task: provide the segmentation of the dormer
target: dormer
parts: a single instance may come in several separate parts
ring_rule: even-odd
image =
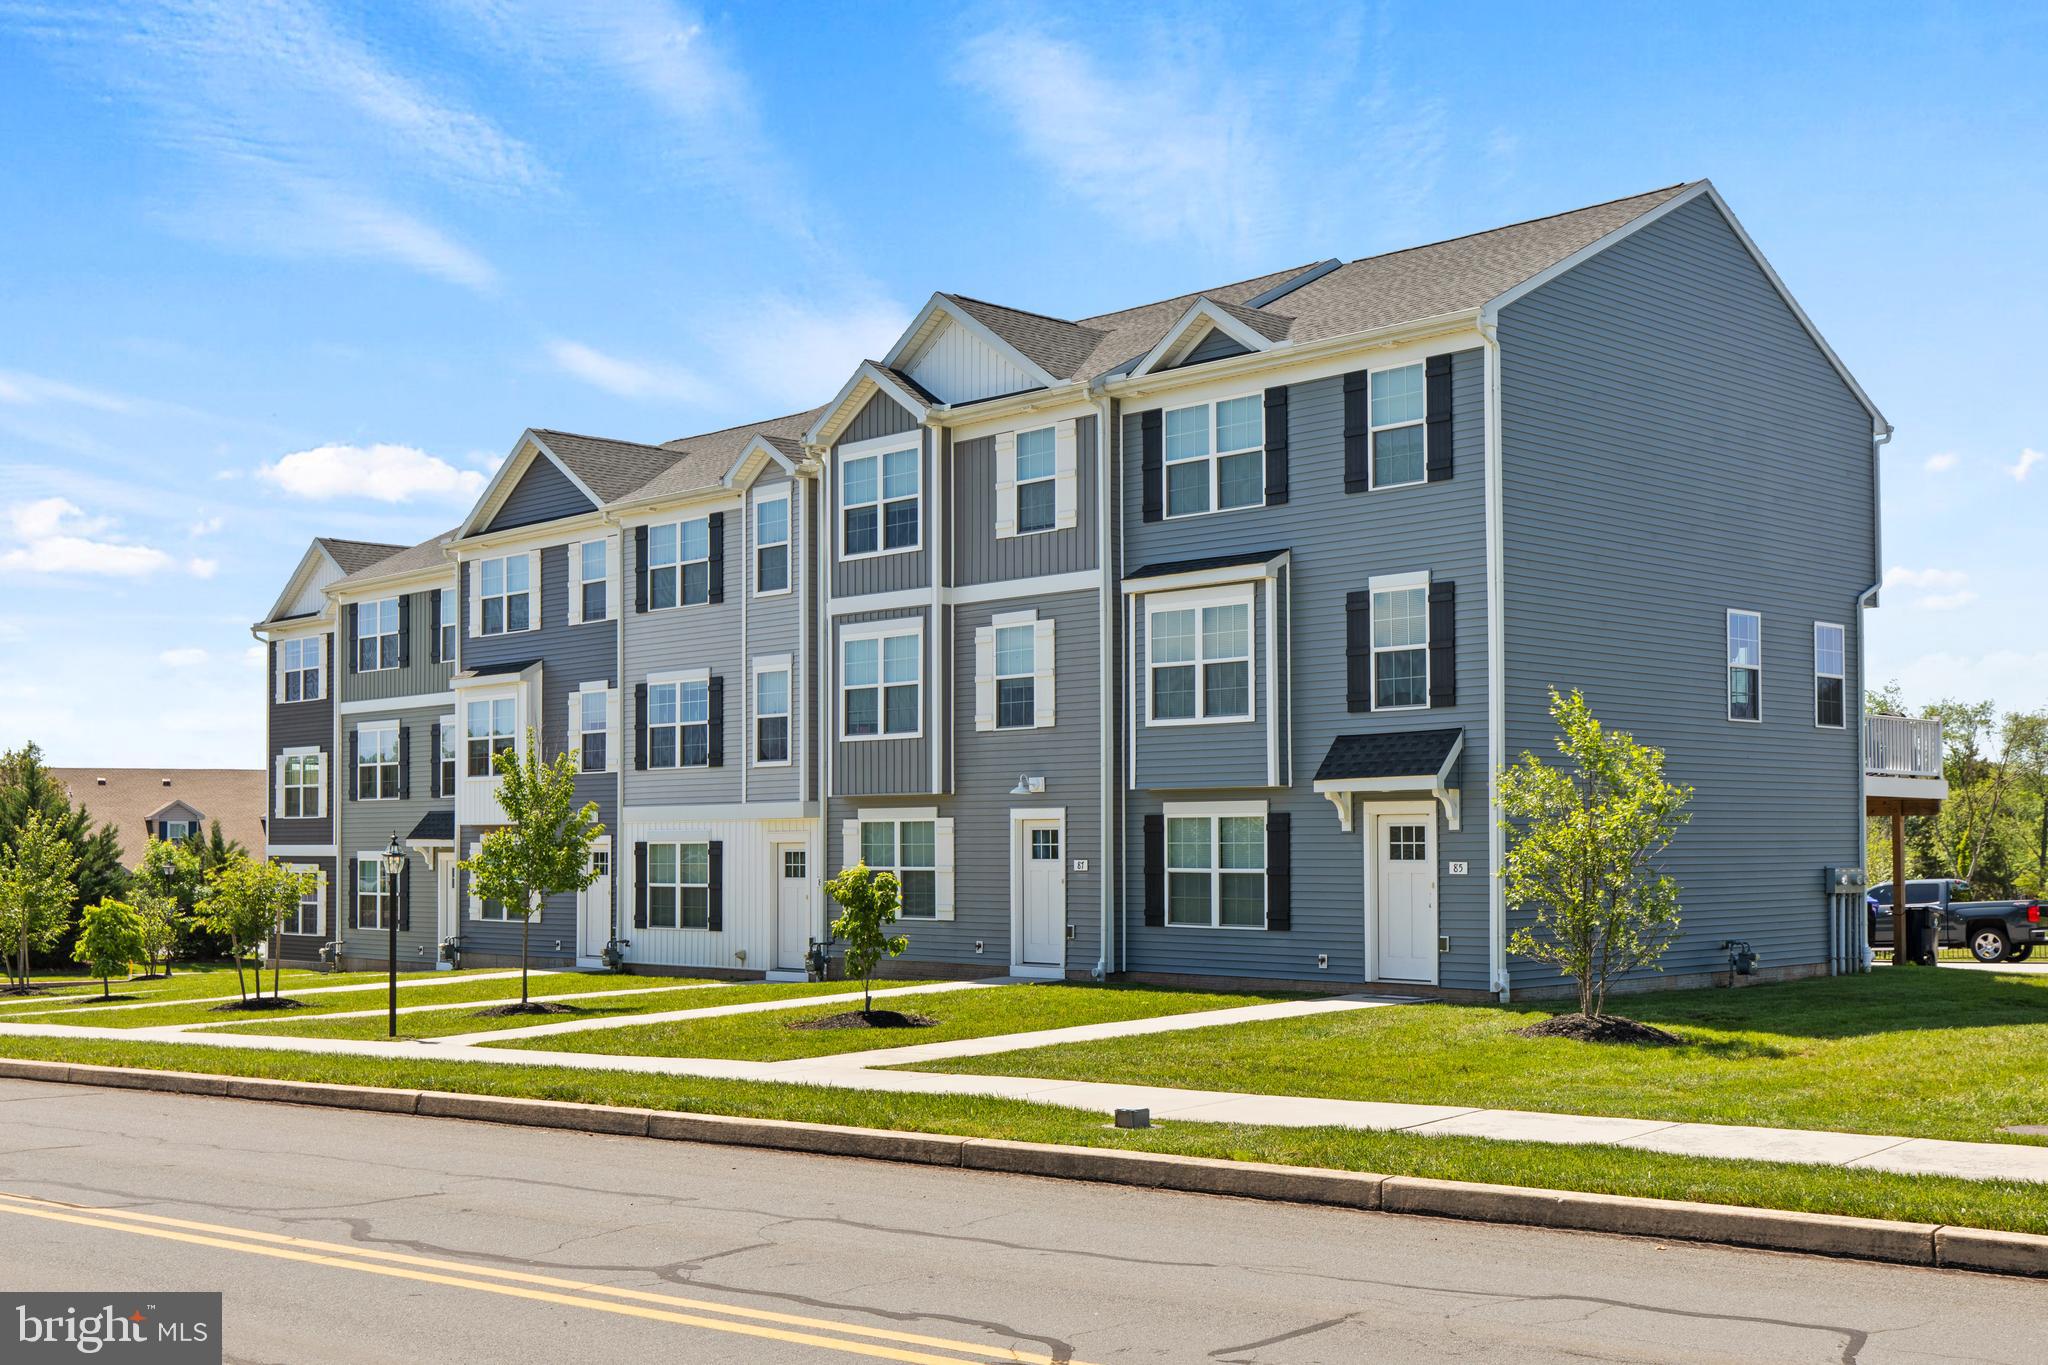
[[[1290,317],[1201,296],[1131,369],[1130,375],[1139,376],[1232,356],[1265,352],[1286,345],[1294,320]]]

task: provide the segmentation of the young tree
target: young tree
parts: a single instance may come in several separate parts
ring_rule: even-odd
[[[13,847],[0,850],[0,934],[17,950],[11,990],[25,992],[31,989],[31,947],[50,947],[64,934],[77,895],[76,878],[79,862],[60,825],[46,823],[40,810],[30,810],[17,832]]]
[[[506,823],[483,836],[476,855],[457,864],[471,879],[471,895],[498,903],[521,921],[521,1012],[529,1009],[528,964],[531,921],[548,896],[580,891],[596,879],[589,849],[604,832],[594,802],[574,805],[578,755],[573,749],[544,764],[540,759],[538,735],[529,727],[523,755],[512,748],[497,753],[493,765],[500,780],[498,798]]]
[[[908,948],[908,937],[888,934],[888,926],[896,922],[900,906],[900,885],[893,873],[872,871],[862,860],[827,882],[825,890],[842,909],[829,928],[832,934],[844,940],[846,969],[863,980],[863,1016],[872,1014],[872,972],[884,956],[895,958]]]
[[[86,909],[82,915],[80,929],[72,950],[73,958],[103,980],[103,998],[110,996],[110,978],[117,970],[126,976],[129,964],[143,954],[142,918],[132,907],[119,901],[108,899]]]
[[[45,826],[57,830],[78,861],[74,877],[76,894],[70,909],[124,893],[127,882],[118,833],[112,825],[94,825],[85,806],[74,804],[70,794],[43,763],[40,748],[30,743],[0,755],[0,851],[13,849],[29,813],[40,812]],[[66,913],[66,924],[55,942],[44,946],[60,959],[66,955],[64,939],[72,927],[72,916]]]
[[[130,902],[144,918],[152,972],[160,962],[166,977],[170,974],[170,960],[176,944],[181,921],[193,915],[207,894],[205,872],[198,849],[190,842],[151,839],[131,879]]]
[[[256,860],[243,855],[223,864],[212,871],[204,913],[212,928],[228,940],[237,971],[238,988],[245,1003],[249,997],[243,978],[242,959],[268,940],[284,918],[295,912],[298,903],[314,888],[318,874],[313,871],[295,871],[280,863]],[[256,975],[257,999],[261,999],[260,963]]]
[[[1684,810],[1693,789],[1665,780],[1663,752],[1601,726],[1577,690],[1563,698],[1552,688],[1550,712],[1559,730],[1557,749],[1565,764],[1556,767],[1527,752],[1501,775],[1501,802],[1509,845],[1503,875],[1508,905],[1534,914],[1534,924],[1516,929],[1509,947],[1518,955],[1551,963],[1578,982],[1580,1013],[1588,1021],[1601,1018],[1611,981],[1636,968],[1655,967],[1679,924],[1679,888],[1672,878],[1655,870],[1654,861],[1689,816]]]

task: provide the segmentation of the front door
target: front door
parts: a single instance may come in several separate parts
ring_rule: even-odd
[[[775,969],[788,971],[804,971],[810,943],[818,928],[813,919],[806,849],[802,844],[775,845],[773,853],[776,888],[776,928]]]
[[[579,930],[579,956],[585,959],[599,959],[612,937],[612,904],[609,849],[593,849],[590,857],[598,876],[580,893]]]
[[[1018,833],[1021,868],[1019,877],[1021,965],[1064,966],[1065,886],[1061,823],[1056,820],[1027,820],[1019,823]]]
[[[1436,984],[1438,977],[1438,941],[1433,814],[1378,814],[1372,822],[1377,960],[1378,979]]]

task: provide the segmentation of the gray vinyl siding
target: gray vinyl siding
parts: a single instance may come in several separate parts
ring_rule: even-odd
[[[410,662],[405,667],[364,672],[349,672],[348,660],[343,661],[338,678],[341,701],[416,697],[447,691],[453,670],[453,662],[435,662],[433,656],[435,637],[432,590],[420,589],[401,594],[407,601],[402,610]],[[346,648],[348,605],[342,605],[342,627],[337,633]]]
[[[830,688],[824,699],[834,746],[831,771],[832,792],[837,796],[862,796],[928,794],[932,791],[933,689],[937,681],[930,677],[932,648],[930,610],[922,607],[904,611],[855,613],[837,618],[832,622]],[[927,632],[923,653],[920,733],[916,738],[838,739],[843,721],[839,681],[842,634],[848,626],[883,623],[923,623]]]
[[[486,530],[497,531],[543,523],[594,511],[591,502],[550,458],[542,456],[535,459],[508,495]]]
[[[1292,730],[1282,745],[1292,779],[1285,789],[1266,788],[1263,739],[1227,764],[1202,761],[1201,751],[1231,726],[1170,729],[1166,747],[1190,750],[1173,760],[1192,776],[1239,786],[1165,788],[1141,729],[1139,789],[1126,797],[1123,907],[1129,970],[1338,981],[1364,980],[1364,819],[1344,833],[1334,805],[1312,791],[1312,779],[1336,736],[1457,727],[1464,730],[1465,756],[1453,780],[1465,802],[1459,831],[1437,821],[1439,933],[1452,943],[1439,965],[1439,985],[1480,990],[1488,986],[1486,779],[1486,626],[1482,355],[1474,349],[1454,357],[1453,477],[1451,481],[1353,494],[1344,492],[1342,378],[1335,376],[1290,386],[1290,501],[1286,504],[1178,520],[1143,523],[1138,424],[1141,407],[1122,413],[1125,570],[1151,563],[1270,549],[1292,550],[1286,642],[1294,670],[1280,715]],[[1292,928],[1285,931],[1145,927],[1143,819],[1170,801],[1259,800],[1292,814]],[[1374,577],[1425,570],[1457,585],[1457,704],[1421,710],[1353,713],[1346,708],[1345,597]],[[1452,859],[1469,862],[1464,878],[1447,874]],[[1256,646],[1263,670],[1265,649],[1262,619]],[[1315,966],[1318,953],[1329,954],[1327,970]],[[1132,701],[1143,720],[1143,695]]]
[[[276,701],[279,642],[269,643],[266,698],[269,709],[269,747],[267,769],[267,842],[274,846],[325,845],[333,842],[333,807],[337,793],[333,747],[333,709],[334,669],[330,666],[321,680],[322,695],[315,700],[284,703]],[[322,815],[316,819],[280,819],[275,813],[279,808],[276,759],[288,748],[317,748],[325,756],[324,775],[327,786],[322,796]],[[322,647],[326,658],[333,660],[337,637],[328,634]]]
[[[1828,954],[1822,868],[1863,863],[1858,740],[1858,594],[1876,581],[1871,419],[1709,201],[1689,203],[1502,311],[1507,758],[1552,746],[1546,689],[1582,688],[1599,718],[1666,750],[1668,775],[1695,788],[1690,819],[1663,862],[1681,886],[1682,937],[1663,961],[1668,974],[1726,969],[1725,939],[1747,939],[1770,970],[1824,962]],[[1762,724],[1725,719],[1725,610],[1760,611],[1764,633]],[[1814,726],[1812,625],[1821,620],[1847,628],[1846,729]],[[1511,958],[1516,985],[1551,985],[1552,974]]]
[[[750,802],[793,802],[803,798],[803,778],[797,760],[803,744],[809,690],[803,685],[802,554],[812,543],[802,530],[803,514],[814,484],[790,478],[773,466],[751,486],[744,524],[741,582],[746,623],[744,667],[738,673],[738,684],[727,683],[727,709],[733,720],[727,736],[726,762],[746,765],[745,797]],[[790,657],[789,764],[782,766],[756,766],[754,660],[777,654]],[[788,487],[792,497],[790,591],[764,596],[756,595],[756,558],[752,496]]]
[[[1175,368],[1181,368],[1248,353],[1248,348],[1234,338],[1219,329],[1211,328]]]
[[[833,565],[832,592],[834,598],[928,586],[930,581],[933,472],[930,446],[912,415],[884,395],[876,394],[836,442],[828,490]],[[920,548],[845,561],[837,557],[844,525],[839,508],[839,451],[850,443],[907,432],[921,450]]]
[[[422,817],[432,810],[452,810],[453,797],[432,798],[432,726],[453,708],[452,693],[447,704],[437,706],[351,714],[343,718],[342,761],[345,766],[350,735],[358,725],[395,720],[401,725],[401,738],[410,758],[410,781],[406,800],[352,800],[345,794],[353,790],[352,774],[343,772],[339,851],[340,875],[336,908],[346,957],[386,961],[389,941],[386,931],[348,928],[354,887],[354,863],[359,854],[381,854],[394,837],[403,845]],[[436,877],[422,856],[416,850],[409,858],[411,884],[409,926],[400,929],[399,963],[410,968],[429,969],[435,965],[438,951]]]
[[[730,509],[726,512],[724,601],[635,612],[630,597],[625,615],[627,683],[622,693],[622,768],[628,805],[728,804],[741,800],[741,771],[751,751],[746,730],[746,695],[752,685],[742,653],[741,622],[751,594],[749,539],[742,530],[747,514]],[[637,770],[633,768],[637,732],[636,689],[651,674],[702,668],[724,681],[724,746],[722,766]],[[630,531],[621,537],[628,584],[637,577],[636,538]]]
[[[552,759],[569,748],[568,698],[585,682],[618,683],[616,620],[568,625],[568,545],[548,545],[541,550],[540,628],[523,632],[464,639],[465,666],[542,660],[540,729],[543,757]],[[538,963],[563,963],[575,957],[578,897],[572,893],[550,898],[532,924],[532,960]],[[460,921],[460,940],[465,952],[517,956],[521,926],[515,918],[502,922],[470,919],[465,903]],[[597,803],[599,824],[616,835],[619,823],[619,773],[578,774],[576,799]],[[630,693],[621,697],[621,733],[616,739],[622,769],[631,765]],[[468,857],[468,846],[482,831],[465,827],[457,829],[457,856]],[[630,562],[631,535],[621,537],[622,552]],[[469,616],[466,598],[458,619],[466,632]],[[463,583],[467,593],[470,565],[463,566]],[[626,582],[630,583],[632,566],[628,561]],[[620,878],[611,881],[615,897]],[[461,895],[467,896],[465,876]]]
[[[317,962],[321,945],[334,939],[338,890],[335,875],[336,859],[328,856],[280,858],[292,866],[316,868],[325,877],[322,893],[325,934],[281,934],[282,956],[289,962]]]
[[[994,435],[954,444],[950,465],[952,489],[952,582],[962,586],[1088,570],[1095,567],[1098,519],[1096,418],[1089,416],[1075,422],[1077,518],[1076,526],[999,539],[994,535],[996,516]],[[1039,424],[1020,418],[1019,430],[1028,430]]]

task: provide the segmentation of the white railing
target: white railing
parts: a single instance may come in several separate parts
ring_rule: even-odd
[[[1943,777],[1942,722],[1937,718],[1914,718],[1885,714],[1874,714],[1869,717],[1866,735],[1866,771],[1873,775],[1928,778]]]

